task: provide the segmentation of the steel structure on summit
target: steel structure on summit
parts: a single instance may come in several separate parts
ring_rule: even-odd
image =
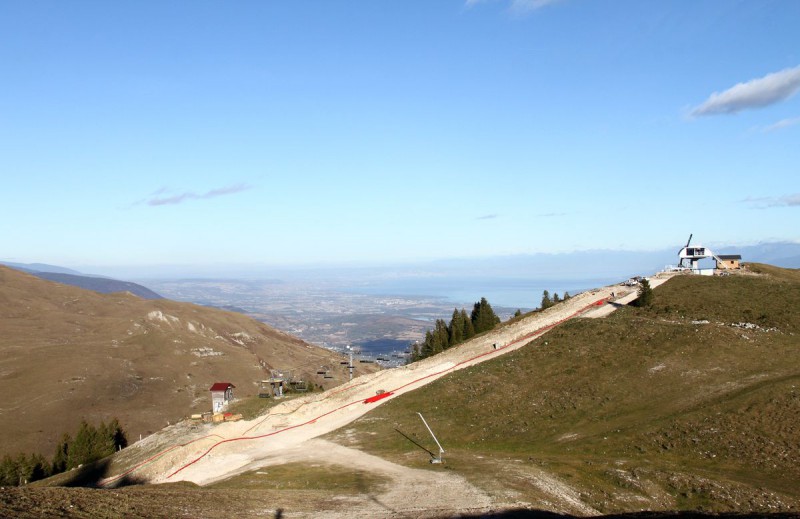
[[[679,267],[691,269],[693,272],[699,270],[698,262],[702,259],[712,258],[716,260],[718,265],[720,265],[724,268],[728,268],[724,261],[723,261],[709,248],[701,246],[692,246],[690,245],[693,234],[690,234],[687,244],[679,251]],[[689,265],[683,263],[685,262]]]

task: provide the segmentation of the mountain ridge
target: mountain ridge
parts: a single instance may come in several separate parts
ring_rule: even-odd
[[[98,423],[116,416],[133,437],[147,434],[188,415],[210,409],[209,387],[216,381],[231,381],[240,397],[258,393],[258,381],[268,376],[268,369],[292,369],[297,376],[327,387],[344,382],[344,373],[335,372],[329,381],[314,376],[320,365],[339,365],[340,355],[309,344],[237,313],[161,299],[148,301],[126,293],[102,294],[53,282],[0,265],[0,390],[6,395],[0,413],[6,424],[0,431],[0,443],[6,452],[40,452],[48,457],[61,433],[76,430],[80,419]]]
[[[103,276],[89,275],[68,268],[38,263],[27,264],[4,262],[0,262],[0,264],[35,276],[43,279],[77,287],[105,294],[120,292],[128,292],[144,299],[160,299],[164,297],[145,286],[132,282],[118,280]]]

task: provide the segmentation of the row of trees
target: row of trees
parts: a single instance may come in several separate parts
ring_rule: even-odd
[[[541,310],[549,308],[563,301],[567,301],[571,297],[568,292],[565,292],[563,298],[559,297],[558,293],[554,291],[552,299],[548,291],[549,290],[544,290],[540,306]]]
[[[36,453],[29,455],[23,453],[13,457],[5,455],[0,463],[0,486],[18,486],[61,473],[84,464],[90,463],[101,459],[128,445],[127,437],[118,420],[114,418],[107,424],[102,421],[99,427],[88,424],[85,420],[81,422],[79,429],[73,440],[66,432],[56,448],[52,461],[48,462],[41,454]]]
[[[433,329],[426,332],[425,340],[421,343],[415,343],[412,349],[412,362],[434,355],[463,342],[480,333],[493,329],[501,321],[485,298],[482,299],[474,304],[472,312],[469,316],[465,309],[455,309],[449,324],[442,319],[437,319]]]
[[[425,340],[421,343],[415,343],[412,348],[411,362],[429,357],[461,343],[482,332],[493,329],[500,321],[499,317],[495,314],[491,306],[485,298],[481,298],[480,302],[475,303],[471,315],[468,316],[465,309],[455,309],[449,324],[443,319],[437,319],[433,329],[426,332]],[[551,296],[548,290],[544,289],[539,310],[544,310],[571,298],[570,294],[566,290],[561,298],[556,291]],[[646,279],[640,282],[639,297],[633,304],[637,306],[651,306],[653,298],[652,289]],[[521,310],[517,310],[513,317],[518,317],[522,315]]]

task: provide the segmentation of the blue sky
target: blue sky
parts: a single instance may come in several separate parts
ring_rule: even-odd
[[[159,2],[7,1],[0,3],[0,163],[0,259],[74,266],[376,263],[595,249],[651,249],[682,245],[690,232],[705,245],[800,239],[800,2],[535,0]]]

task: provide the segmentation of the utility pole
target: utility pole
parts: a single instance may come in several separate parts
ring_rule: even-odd
[[[354,367],[353,362],[353,351],[350,345],[347,345],[346,349],[347,348],[349,352],[349,362],[348,366],[349,372],[349,380],[352,381]]]

